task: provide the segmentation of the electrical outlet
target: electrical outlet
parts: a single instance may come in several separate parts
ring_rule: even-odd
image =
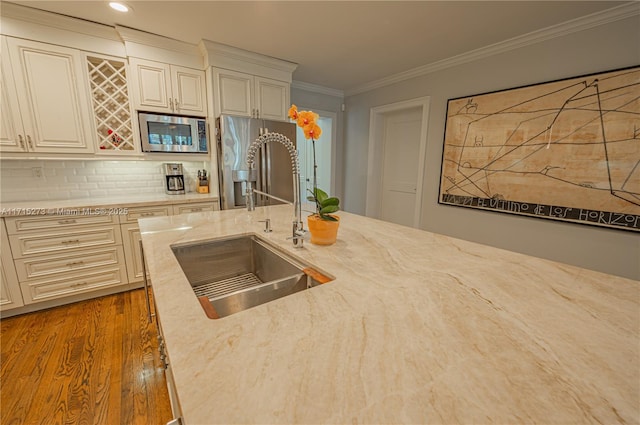
[[[36,178],[37,179],[42,179],[43,177],[43,167],[32,167],[31,172],[32,170],[32,177]]]

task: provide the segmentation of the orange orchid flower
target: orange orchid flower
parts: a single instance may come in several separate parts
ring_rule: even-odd
[[[315,124],[315,122],[319,119],[319,115],[315,113],[308,111],[301,111],[298,113],[297,122],[298,126],[303,127],[304,127],[311,124]]]
[[[293,120],[297,120],[298,116],[298,113],[297,106],[294,104],[293,103],[288,112],[288,117]]]
[[[314,122],[311,123],[303,127],[304,134],[306,139],[312,139],[316,140],[321,136],[322,132],[321,128]]]

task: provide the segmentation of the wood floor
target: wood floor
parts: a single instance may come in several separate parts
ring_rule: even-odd
[[[166,424],[172,417],[162,365],[158,353],[155,323],[148,324],[143,289],[132,291],[1,320],[0,348],[0,421],[2,425],[29,424]]]

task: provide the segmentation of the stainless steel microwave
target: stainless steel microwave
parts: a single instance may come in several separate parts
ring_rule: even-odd
[[[208,153],[208,137],[207,124],[205,119],[185,116],[165,115],[145,112],[139,112],[139,119],[140,133],[143,152],[193,153]]]

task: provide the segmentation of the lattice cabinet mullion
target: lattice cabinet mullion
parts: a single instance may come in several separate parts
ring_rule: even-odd
[[[87,56],[87,63],[93,110],[95,118],[99,149],[104,152],[134,152],[135,148],[131,113],[126,76],[126,64],[124,60]]]

